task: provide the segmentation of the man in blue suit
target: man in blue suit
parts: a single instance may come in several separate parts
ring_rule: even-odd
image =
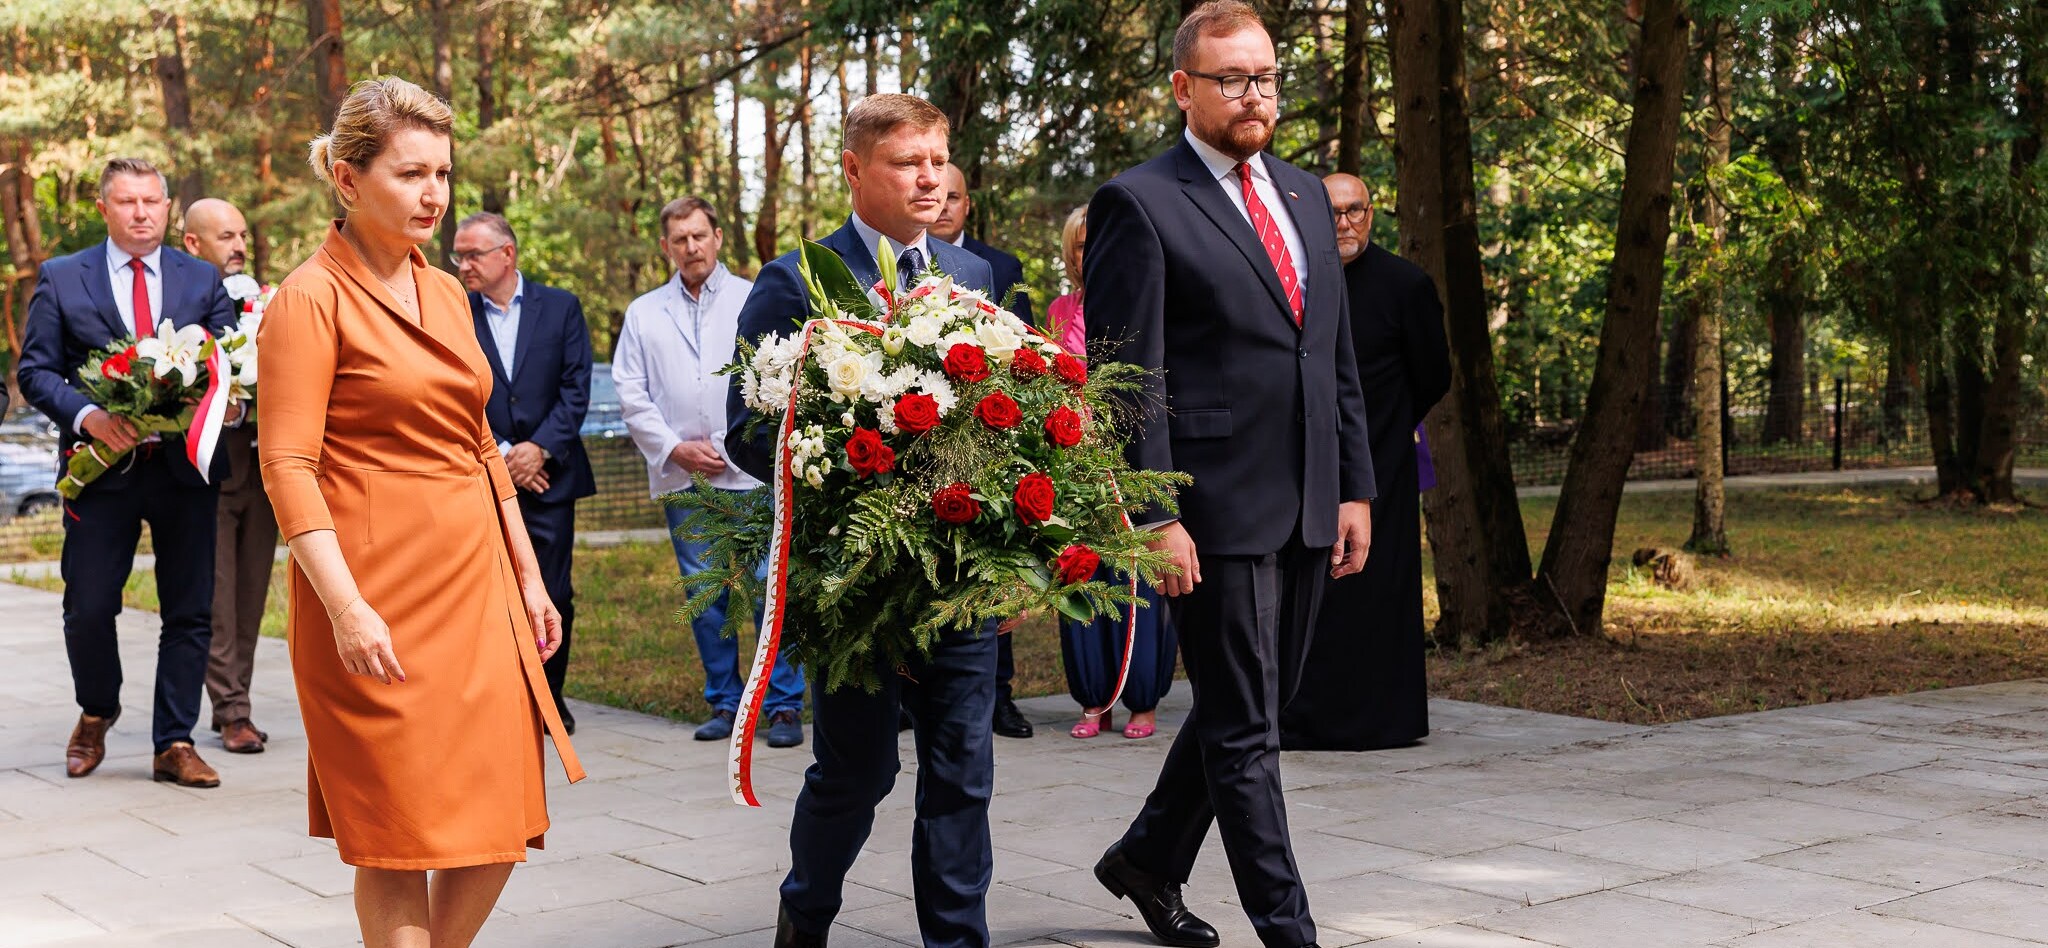
[[[919,765],[911,864],[919,925],[926,948],[987,948],[986,901],[993,863],[987,807],[993,791],[992,712],[995,700],[996,636],[991,622],[976,631],[943,633],[928,658],[903,671],[883,669],[877,694],[854,687],[814,691],[813,746],[815,759],[796,802],[791,829],[792,867],[782,886],[775,948],[822,948],[842,902],[843,881],[872,830],[875,807],[891,790],[900,765],[897,740],[899,708],[911,717]],[[842,257],[857,278],[869,286],[880,278],[875,252],[885,242],[906,288],[931,263],[967,287],[989,291],[993,279],[987,264],[973,254],[927,236],[941,210],[949,127],[943,112],[916,96],[885,94],[863,98],[845,116],[842,166],[854,210],[848,223],[819,242]],[[739,317],[740,336],[749,340],[797,330],[809,313],[794,251],[763,267]],[[735,380],[729,399],[728,457],[763,482],[772,479],[771,437],[747,438],[748,418]]]
[[[493,370],[493,386],[485,415],[518,490],[518,500],[549,597],[561,613],[562,645],[543,667],[565,729],[573,735],[575,722],[562,697],[574,615],[571,575],[575,500],[596,494],[595,482],[579,433],[589,405],[593,359],[586,320],[578,297],[566,291],[526,280],[518,268],[518,249],[513,229],[503,216],[483,211],[465,218],[459,225],[450,255],[468,292],[478,339]]]
[[[105,736],[121,712],[121,673],[115,625],[143,522],[151,526],[161,613],[152,735],[154,779],[195,787],[218,786],[219,775],[199,757],[191,744],[210,647],[218,485],[227,472],[226,452],[216,453],[206,477],[190,464],[180,436],[141,439],[132,423],[93,403],[79,385],[79,371],[94,351],[125,337],[151,335],[166,322],[178,328],[198,324],[215,336],[234,327],[238,307],[224,289],[218,268],[163,244],[171,206],[165,181],[158,169],[138,158],[111,160],[101,175],[97,206],[109,229],[107,242],[43,264],[28,311],[17,372],[26,399],[61,428],[66,457],[86,438],[129,455],[67,504],[61,566],[65,639],[81,716],[67,747],[66,771],[73,778],[89,775],[105,757]],[[229,407],[230,424],[239,417],[239,406]]]
[[[1028,293],[1022,291],[1023,273],[1021,261],[1014,256],[968,235],[964,229],[973,204],[963,175],[957,164],[948,163],[944,173],[946,183],[941,215],[929,230],[932,237],[970,251],[989,264],[995,284],[995,295],[1024,321],[1035,324]],[[1012,684],[1015,672],[1013,634],[1004,634],[998,640],[998,697],[993,717],[993,732],[1001,736],[1026,739],[1033,737],[1034,728],[1013,701]]]

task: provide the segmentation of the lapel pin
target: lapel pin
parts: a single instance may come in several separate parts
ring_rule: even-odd
[[[1299,194],[1293,191],[1286,192],[1290,199],[1299,200]]]

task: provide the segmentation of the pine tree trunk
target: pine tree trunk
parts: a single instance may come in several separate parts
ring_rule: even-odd
[[[1692,530],[1684,548],[1695,553],[1726,556],[1730,553],[1725,520],[1725,469],[1723,463],[1723,373],[1722,348],[1724,301],[1721,268],[1715,265],[1709,286],[1700,287],[1689,301],[1695,328],[1690,388],[1696,456],[1697,479]],[[1728,62],[1730,44],[1725,20],[1715,19],[1704,25],[1704,40],[1708,106],[1705,166],[1705,177],[1710,183],[1703,201],[1702,221],[1707,231],[1709,261],[1719,261],[1727,234],[1726,211],[1714,182],[1730,161],[1732,148],[1732,63]]]
[[[777,85],[771,71],[768,76],[768,87],[760,101],[763,124],[763,157],[762,170],[763,190],[753,233],[754,248],[758,259],[766,262],[778,256],[778,234],[783,158],[786,142],[782,134],[781,118],[777,110]]]
[[[277,97],[273,84],[277,82],[273,30],[275,23],[270,7],[265,7],[255,26],[256,61],[254,67],[259,80],[252,101],[259,117],[253,144],[253,156],[257,181],[252,212],[248,216],[250,227],[248,269],[252,277],[262,281],[270,271],[270,242],[264,212],[276,195],[277,182],[274,166],[276,107]]]
[[[491,6],[479,5],[475,33],[476,65],[475,85],[478,99],[477,123],[480,136],[496,124],[498,117],[497,71],[500,38],[497,18]],[[502,214],[504,210],[504,197],[497,181],[481,181],[481,210]]]
[[[1984,502],[2007,504],[2018,502],[2013,475],[2017,421],[2021,406],[2021,360],[2025,354],[2028,318],[2035,280],[2034,254],[2039,238],[2036,216],[2022,212],[2007,263],[2007,274],[1994,327],[1992,349],[1994,368],[1986,401],[1976,472]],[[2044,61],[2039,30],[2031,30],[2024,44],[2015,92],[2016,108],[2024,132],[2011,146],[2009,172],[2026,208],[2039,207],[2041,197],[2033,172],[2048,137],[2048,87],[2048,61]],[[2036,9],[2031,16],[2037,25],[2048,26],[2048,17]]]
[[[432,80],[435,94],[453,108],[453,77],[450,5],[454,0],[430,0],[429,8],[433,51]],[[435,264],[451,271],[454,265],[450,259],[457,225],[458,209],[452,193],[452,184],[459,172],[459,166],[454,165],[455,144],[451,141],[451,190],[448,209],[443,213],[439,228],[440,251],[435,257]]]
[[[181,18],[173,14],[157,13],[155,23],[159,53],[153,58],[152,66],[160,91],[167,135],[176,159],[176,174],[173,178],[174,196],[179,212],[204,196],[204,181],[201,170],[202,156],[192,148],[193,132],[190,94],[186,71],[184,30]]]
[[[1434,634],[1438,642],[1470,648],[1509,637],[1521,620],[1546,614],[1533,598],[1528,547],[1507,455],[1476,224],[1469,121],[1467,116],[1462,13],[1458,0],[1387,0],[1388,23],[1394,44],[1395,138],[1401,254],[1428,271],[1442,295],[1453,372],[1450,390],[1427,420],[1438,476],[1437,487],[1422,497],[1432,553],[1442,614]]]
[[[1647,379],[1655,369],[1654,346],[1671,224],[1673,178],[1679,121],[1683,110],[1690,23],[1684,0],[1645,0],[1634,82],[1634,107],[1624,158],[1624,179],[1607,308],[1585,415],[1572,446],[1569,464],[1538,576],[1550,584],[1579,634],[1600,634],[1618,508],[1632,454],[1629,450]]]
[[[311,49],[309,60],[314,76],[316,94],[320,109],[319,127],[324,131],[329,129],[348,88],[348,83],[344,52],[344,23],[340,0],[304,0],[307,16],[308,44]]]
[[[807,238],[811,236],[815,219],[814,208],[817,183],[814,162],[812,88],[815,53],[814,47],[807,43],[801,48],[799,56],[801,93],[796,104],[796,118],[799,141],[800,168],[799,173],[799,220],[797,231],[800,237]]]
[[[729,86],[732,104],[732,120],[728,135],[728,178],[732,186],[726,188],[729,205],[726,231],[736,238],[725,242],[725,246],[730,249],[735,270],[744,273],[751,273],[751,260],[749,256],[749,242],[743,237],[747,232],[739,184],[743,180],[740,159],[740,116],[742,100],[739,87],[739,75],[735,74]]]
[[[1371,0],[1346,0],[1343,56],[1340,69],[1339,98],[1339,128],[1336,167],[1340,172],[1356,175],[1361,171],[1365,123],[1368,119],[1365,107],[1365,64],[1370,25]]]

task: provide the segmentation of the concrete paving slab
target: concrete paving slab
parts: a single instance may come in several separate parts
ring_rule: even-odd
[[[2035,904],[2047,905],[2048,682],[2028,681],[1644,728],[1447,701],[1432,702],[1433,735],[1419,747],[1369,754],[1285,754],[1281,760],[1297,854],[1326,948],[1366,943],[1422,948],[1574,948],[1735,945],[1748,947],[2048,945]],[[147,688],[131,683],[106,766],[84,781],[62,776],[62,744],[74,719],[55,594],[0,583],[0,642],[16,668],[0,686],[0,943],[42,946],[214,945],[343,948],[359,944],[350,893],[354,879],[329,842],[305,837],[304,746],[283,642],[262,641],[257,659],[257,715],[274,737],[268,754],[236,758],[202,734],[199,749],[224,775],[218,791],[172,788],[148,780]],[[723,744],[691,741],[691,725],[579,703],[579,739],[593,778],[570,788],[551,770],[549,848],[518,869],[478,944],[519,948],[576,944],[757,948],[769,942],[780,876],[788,864],[787,823],[809,748],[760,754],[761,809],[726,803]],[[1185,687],[1161,704],[1161,736],[1147,741],[1065,739],[1074,710],[1062,696],[1022,703],[1043,732],[1031,741],[999,740],[991,921],[998,945],[1072,947],[1151,945],[1130,905],[1103,892],[1088,869],[1135,812],[1187,710]],[[905,770],[851,876],[835,948],[900,948],[918,943],[908,893],[914,757],[904,745]],[[1226,948],[1256,946],[1213,830],[1187,886],[1188,903],[1223,930]],[[137,683],[153,659],[155,617],[130,611],[120,618],[123,657]]]

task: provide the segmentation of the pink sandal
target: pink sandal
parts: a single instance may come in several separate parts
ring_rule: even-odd
[[[1122,731],[1124,738],[1136,740],[1148,738],[1154,735],[1156,731],[1155,725],[1148,724],[1130,723]]]
[[[1096,737],[1100,734],[1106,717],[1106,713],[1092,713],[1084,710],[1081,719],[1070,730],[1070,737],[1077,739],[1087,739]]]

